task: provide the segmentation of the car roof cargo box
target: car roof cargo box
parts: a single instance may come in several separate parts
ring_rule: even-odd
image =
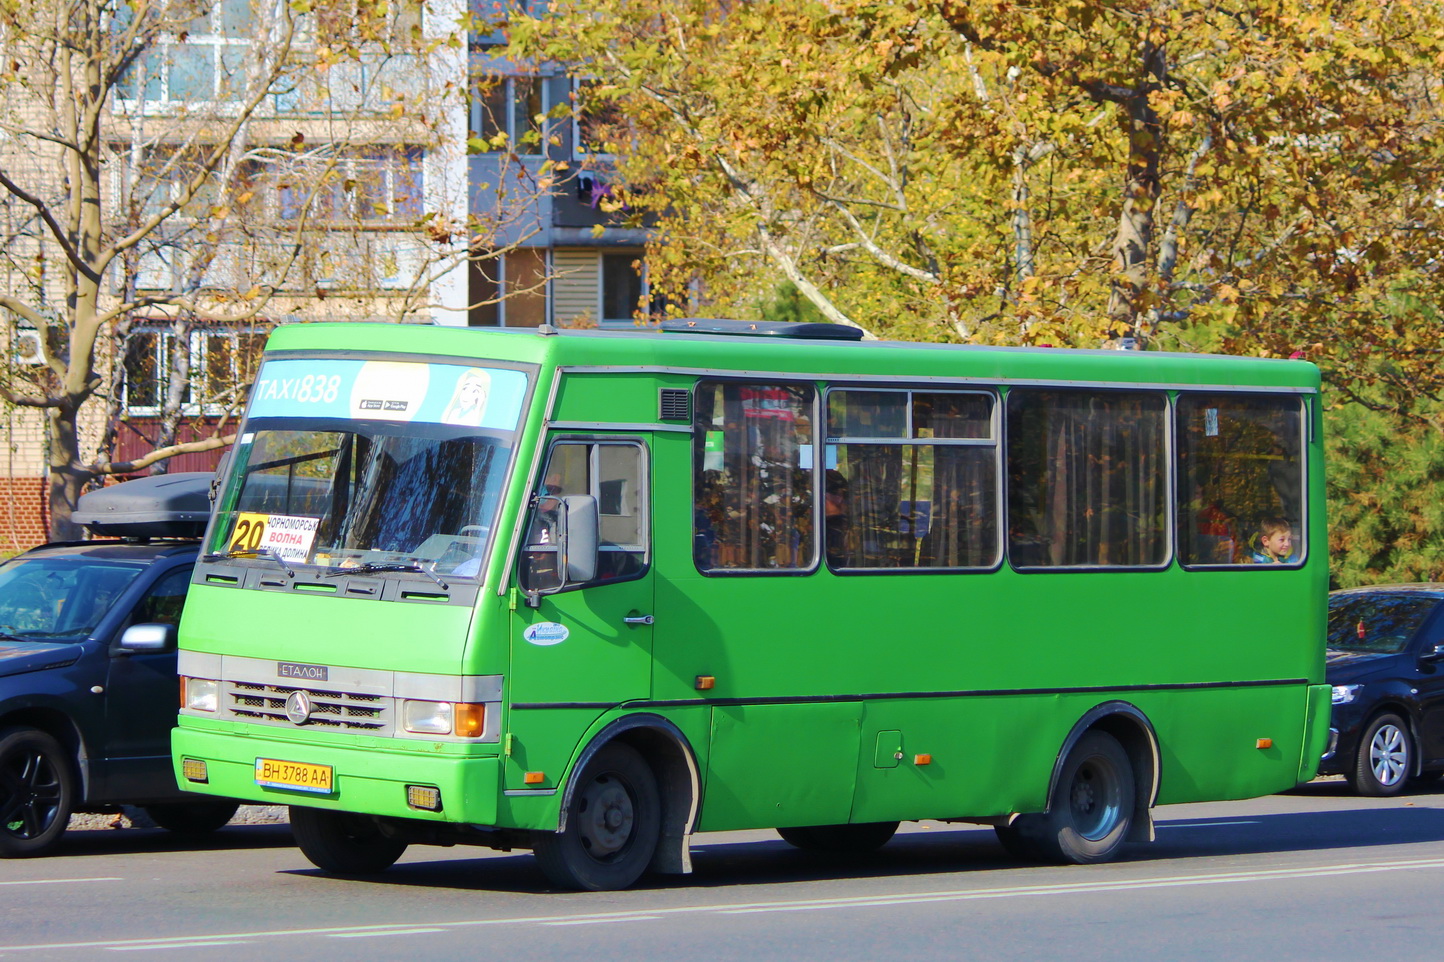
[[[186,472],[141,478],[82,494],[72,519],[97,536],[144,539],[163,538],[197,539],[202,536],[211,508],[209,493],[213,475],[208,472]]]

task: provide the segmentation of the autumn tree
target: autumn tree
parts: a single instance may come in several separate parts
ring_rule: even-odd
[[[438,203],[434,183],[421,184],[423,150],[437,141],[448,99],[459,101],[461,82],[425,69],[426,59],[462,46],[452,23],[425,30],[418,0],[6,0],[0,4],[0,133],[0,203],[5,241],[0,251],[7,282],[0,296],[12,358],[30,352],[35,363],[6,366],[0,399],[45,418],[52,536],[72,536],[70,512],[84,487],[100,475],[133,473],[175,454],[225,445],[263,332],[279,315],[401,319],[426,309],[430,283],[465,258],[465,203]],[[156,450],[124,462],[112,459],[126,392],[140,373],[158,383],[147,402],[161,416]],[[210,436],[175,444],[183,410],[211,413]],[[192,350],[195,332],[240,332],[216,352]]]
[[[1381,312],[1383,299],[1402,290],[1426,296],[1438,289],[1440,122],[1437,94],[1444,9],[1432,1],[1361,5],[1288,0],[1245,5],[1154,0],[1039,2],[923,0],[774,4],[710,0],[578,0],[513,29],[518,49],[538,58],[570,59],[631,122],[612,145],[628,192],[620,200],[634,216],[658,218],[648,269],[679,292],[700,290],[715,306],[744,310],[786,281],[828,318],[894,337],[1086,346],[1213,343],[1226,351],[1314,357],[1341,395],[1399,412],[1440,385],[1438,329]]]

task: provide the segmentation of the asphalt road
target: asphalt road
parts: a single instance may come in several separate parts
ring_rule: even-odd
[[[57,857],[0,863],[0,959],[195,958],[211,960],[480,960],[819,959],[1098,959],[1363,960],[1436,958],[1444,931],[1444,793],[1420,792],[1389,800],[1354,798],[1335,780],[1264,799],[1157,809],[1158,842],[1129,848],[1123,860],[1103,866],[1059,867],[1024,864],[1005,855],[989,829],[928,823],[907,826],[878,856],[854,863],[827,862],[796,852],[768,831],[699,836],[694,847],[694,876],[660,879],[623,893],[552,893],[528,854],[414,847],[386,874],[362,881],[324,877],[293,847],[285,824],[232,825],[197,848],[155,829],[72,831]]]

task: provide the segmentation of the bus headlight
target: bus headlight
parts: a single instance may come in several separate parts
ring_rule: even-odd
[[[1352,703],[1356,698],[1359,692],[1364,686],[1360,684],[1332,685],[1332,705],[1340,705]]]
[[[402,720],[404,730],[411,733],[444,735],[453,734],[464,737],[479,737],[484,731],[485,708],[482,704],[459,703],[407,700],[403,703]]]
[[[189,710],[207,712],[214,712],[218,711],[219,695],[219,685],[216,680],[186,677],[182,681],[182,707]]]

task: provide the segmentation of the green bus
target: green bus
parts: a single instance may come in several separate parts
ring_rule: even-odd
[[[412,843],[531,849],[554,885],[582,889],[625,888],[646,872],[689,873],[691,836],[702,831],[772,828],[799,848],[846,854],[884,845],[904,819],[990,824],[1014,855],[1076,864],[1110,859],[1124,842],[1152,839],[1154,805],[1272,794],[1312,777],[1326,742],[1330,703],[1323,673],[1327,564],[1318,370],[1306,362],[1145,352],[1014,349],[859,341],[843,326],[697,319],[646,332],[514,331],[361,324],[289,325],[272,334],[221,487],[180,630],[181,709],[173,740],[175,775],[186,790],[290,807],[297,844],[317,867],[342,874],[383,871]]]

